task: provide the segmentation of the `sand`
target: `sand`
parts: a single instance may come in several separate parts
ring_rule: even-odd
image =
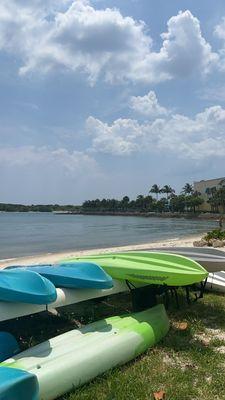
[[[56,263],[63,259],[72,257],[77,256],[94,254],[99,253],[104,253],[120,251],[133,250],[144,250],[149,248],[158,247],[182,247],[184,246],[189,247],[193,247],[193,241],[200,240],[202,235],[195,235],[182,238],[170,239],[165,240],[156,242],[152,242],[143,244],[131,245],[116,247],[107,248],[103,248],[88,250],[76,251],[78,250],[64,252],[52,253],[15,258],[6,259],[1,261],[1,268],[10,265],[24,265],[44,263]]]

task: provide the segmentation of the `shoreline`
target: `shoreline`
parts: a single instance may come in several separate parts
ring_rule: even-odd
[[[50,211],[4,211],[0,210],[0,214],[5,214],[9,213],[18,214],[22,213],[23,214],[37,214],[41,213],[46,214],[50,213],[56,215],[62,215],[69,216],[73,215],[88,216],[112,216],[119,217],[117,216],[132,217],[154,218],[177,219],[181,219],[206,220],[219,221],[220,217],[224,217],[224,213],[199,212],[196,211],[195,213],[191,212],[156,212],[134,211],[65,211],[63,210],[57,211],[54,210]]]
[[[87,216],[85,215],[92,216],[119,216],[132,217],[155,218],[165,218],[178,219],[185,218],[183,219],[205,220],[211,220],[218,221],[223,214],[222,213],[198,212],[194,213],[190,212],[152,212],[130,211],[78,211],[74,212],[66,211],[51,211],[55,215],[78,215]]]
[[[86,250],[70,250],[61,252],[40,254],[41,255],[35,255],[20,257],[11,258],[0,260],[0,269],[10,265],[22,264],[23,265],[44,263],[49,264],[58,262],[62,259],[68,258],[76,256],[89,255],[98,253],[102,254],[110,252],[115,252],[133,250],[145,250],[149,248],[160,247],[177,247],[181,247],[185,246],[189,247],[193,247],[193,241],[201,239],[202,235],[193,235],[180,238],[169,239],[141,244],[136,244],[123,246],[119,246],[103,248],[97,248]]]

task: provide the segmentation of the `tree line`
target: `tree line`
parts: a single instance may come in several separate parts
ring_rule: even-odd
[[[75,205],[61,205],[57,204],[37,205],[30,205],[3,203],[0,203],[0,212],[53,212],[67,212],[71,213],[94,212],[139,212],[143,213],[154,212],[158,213],[165,212],[195,212],[204,201],[199,192],[195,191],[192,185],[188,183],[186,183],[179,194],[176,194],[175,190],[169,185],[165,185],[161,187],[155,183],[148,192],[148,196],[138,195],[135,199],[131,199],[127,196],[124,196],[121,200],[115,199],[97,199],[84,201],[81,206]],[[225,180],[222,180],[217,187],[207,188],[205,192],[207,198],[207,202],[210,204],[212,212],[217,213],[222,210],[225,214]]]
[[[225,179],[222,179],[219,183],[218,187],[205,188],[207,189],[206,190],[205,192],[208,198],[207,202],[209,203],[211,207],[211,211],[217,213],[220,211],[220,207],[222,210],[224,214],[225,210]]]
[[[79,206],[69,205],[60,205],[56,204],[52,205],[53,204],[41,205],[30,205],[16,204],[4,203],[0,203],[0,212],[49,212],[58,211],[58,212],[62,211],[75,212],[81,209],[80,208]]]
[[[111,212],[169,212],[196,212],[196,208],[203,203],[203,200],[200,193],[195,191],[192,185],[188,183],[186,183],[180,194],[176,194],[175,190],[170,185],[166,185],[161,188],[155,183],[150,189],[147,196],[142,195],[138,195],[135,200],[130,200],[129,196],[124,196],[122,200],[110,199],[98,199],[85,201],[82,205],[82,211]]]

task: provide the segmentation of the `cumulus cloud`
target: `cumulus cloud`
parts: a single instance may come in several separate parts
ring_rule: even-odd
[[[174,115],[163,118],[158,118],[151,122],[140,123],[136,120],[128,119],[121,119],[115,120],[111,126],[90,116],[87,121],[87,130],[92,139],[92,147],[94,151],[109,153],[116,155],[130,155],[135,152],[167,152],[174,153],[177,157],[195,159],[202,159],[213,156],[221,157],[225,157],[225,110],[220,106],[207,108],[201,113],[196,114],[193,119],[179,114]]]
[[[114,80],[119,73],[123,79],[122,69],[125,68],[125,74],[129,74],[129,70],[136,58],[140,61],[149,51],[151,43],[151,38],[145,34],[145,27],[143,22],[137,22],[130,17],[123,17],[119,11],[115,9],[96,10],[86,1],[76,0],[63,12],[56,12],[49,21],[41,12],[32,13],[32,9],[28,7],[18,7],[18,3],[13,2],[9,5],[7,1],[2,0],[1,11],[0,47],[8,51],[20,53],[24,64],[20,69],[21,75],[37,69],[47,72],[53,68],[62,68],[74,71],[81,70],[87,73],[90,81],[96,80],[100,73],[104,73],[104,78],[108,81]]]
[[[118,9],[95,9],[91,3],[85,0],[52,2],[39,0],[31,3],[23,0],[19,5],[16,1],[1,0],[0,9],[0,49],[18,56],[21,61],[20,74],[24,75],[33,72],[48,72],[54,69],[85,73],[92,85],[99,77],[110,83],[126,81],[158,82],[179,77],[186,77],[196,72],[207,73],[218,60],[218,55],[212,52],[211,47],[202,36],[199,20],[192,15],[190,11],[181,12],[169,19],[167,32],[162,34],[162,46],[158,53],[153,51],[152,41],[144,21],[137,21],[130,17],[124,17]]]
[[[111,126],[91,116],[86,120],[86,125],[87,131],[92,138],[93,149],[97,151],[99,150],[105,153],[117,155],[128,155],[137,150],[138,150],[138,144],[135,139],[139,134],[143,134],[140,131],[140,127],[137,121],[126,119],[117,119]]]
[[[146,95],[142,96],[131,96],[130,101],[130,108],[139,113],[149,117],[154,117],[160,115],[166,115],[168,112],[168,110],[160,105],[154,91],[148,91],[150,92]]]
[[[179,12],[178,16],[173,16],[168,22],[168,31],[161,35],[164,40],[163,45],[160,51],[162,58],[162,65],[165,69],[167,67],[170,74],[177,76],[190,75],[196,70],[208,72],[214,63],[218,62],[218,55],[212,52],[211,46],[206,41],[202,35],[199,20],[188,10],[184,12]]]

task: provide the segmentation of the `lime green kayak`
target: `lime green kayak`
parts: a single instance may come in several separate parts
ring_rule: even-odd
[[[160,252],[123,252],[119,253],[115,253],[85,256],[61,261],[62,264],[78,261],[88,261],[95,262],[103,268],[112,278],[148,284],[176,286],[184,286],[203,281],[208,275],[207,271],[199,264],[195,261],[183,256]]]
[[[166,335],[169,329],[169,321],[164,306],[161,304],[142,312],[113,317],[90,324],[80,329],[73,330],[51,339],[8,359],[0,364],[0,399],[9,400],[53,400],[112,368],[130,361],[154,345]]]

